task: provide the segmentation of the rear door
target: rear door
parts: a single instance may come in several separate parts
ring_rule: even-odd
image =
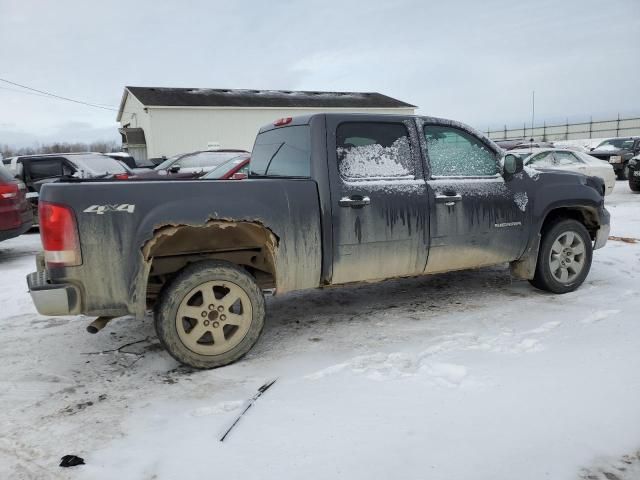
[[[431,243],[426,271],[430,273],[471,268],[507,262],[517,259],[525,248],[527,237],[527,217],[530,206],[522,173],[506,181],[501,174],[500,153],[464,126],[456,124],[425,121],[421,127],[427,161],[431,206],[430,226],[431,232]]]
[[[428,234],[428,212],[426,190],[416,137],[414,121],[408,117],[367,117],[327,116],[327,144],[331,190],[333,237],[333,284],[388,278],[422,273],[427,260]]]

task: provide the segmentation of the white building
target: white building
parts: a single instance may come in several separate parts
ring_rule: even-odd
[[[125,87],[117,118],[122,136],[123,148],[139,160],[207,149],[212,147],[245,149],[250,151],[259,128],[279,118],[321,112],[379,113],[386,114],[413,114],[417,107],[378,93],[251,90],[137,87]]]

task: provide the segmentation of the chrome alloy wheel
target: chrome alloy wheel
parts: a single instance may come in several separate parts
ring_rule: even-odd
[[[579,276],[583,269],[585,264],[585,245],[581,236],[571,231],[565,231],[557,237],[552,246],[549,261],[550,272],[557,281],[563,284],[570,284]]]
[[[197,286],[188,293],[181,302],[176,315],[176,328],[180,339],[187,348],[195,353],[203,355],[217,355],[225,353],[237,346],[243,339],[247,333],[252,321],[252,306],[248,295],[241,287],[232,282],[226,281],[210,281]]]

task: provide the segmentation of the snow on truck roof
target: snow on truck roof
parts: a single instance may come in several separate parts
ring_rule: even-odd
[[[138,87],[129,86],[125,88],[125,98],[128,91],[146,106],[225,107],[301,107],[320,108],[324,107],[345,108],[418,108],[412,105],[376,92],[333,92],[311,91],[268,90],[189,88]]]

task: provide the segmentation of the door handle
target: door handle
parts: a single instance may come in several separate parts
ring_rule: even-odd
[[[456,202],[460,202],[462,200],[462,196],[458,194],[453,194],[455,195],[437,195],[436,194],[435,199],[437,203],[445,203],[446,206],[451,206],[455,205]]]
[[[354,195],[349,197],[342,197],[339,201],[339,205],[342,207],[361,208],[365,206],[370,204],[371,202],[370,198],[367,196]]]

